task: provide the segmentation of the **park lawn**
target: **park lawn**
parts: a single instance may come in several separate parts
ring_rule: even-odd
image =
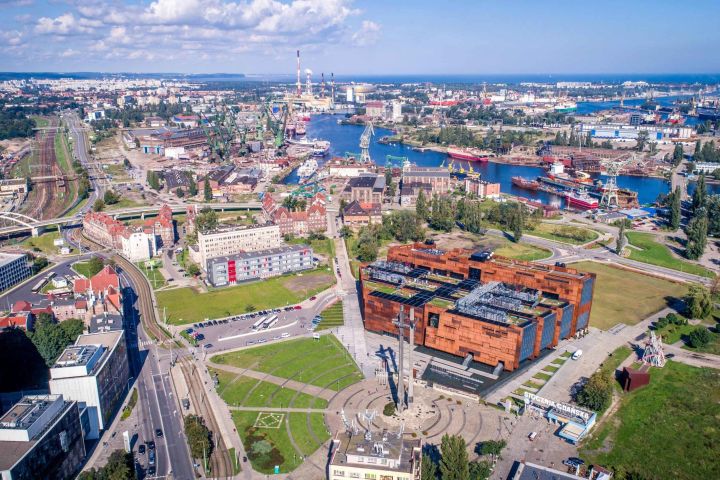
[[[78,273],[79,274],[87,278],[90,278],[90,271],[89,262],[77,262],[73,264],[72,265],[72,269]]]
[[[304,455],[308,456],[315,452],[330,436],[325,425],[322,413],[289,413],[289,419],[288,419],[293,437],[296,443]],[[311,419],[308,423],[308,415]],[[318,444],[315,438],[321,442]]]
[[[662,340],[664,344],[673,344],[683,339],[683,337],[687,335],[698,327],[695,325],[690,324],[684,325],[675,325],[669,324],[663,328],[656,331],[656,334],[662,336]]]
[[[301,273],[271,278],[260,281],[256,281],[237,286],[219,289],[204,293],[200,293],[189,287],[158,291],[156,297],[160,308],[166,307],[168,323],[176,325],[190,324],[209,319],[220,318],[251,311],[281,307],[297,303],[330,287],[335,283],[335,277],[324,268]]]
[[[56,230],[54,231],[47,232],[37,237],[32,237],[25,240],[21,243],[21,245],[36,252],[41,252],[46,255],[58,253],[59,247],[54,246],[54,240],[61,238],[59,233]]]
[[[654,368],[650,369],[651,379],[649,386],[622,395],[620,406],[614,416],[603,423],[593,435],[583,443],[580,456],[589,464],[593,463],[616,469],[623,468],[628,472],[641,472],[644,478],[682,480],[720,478],[720,464],[717,460],[717,447],[720,443],[720,374],[717,370],[703,369],[669,361],[662,369]]]
[[[235,374],[217,369],[209,369],[211,373],[218,381],[217,390],[222,399],[230,406],[262,407],[285,408],[289,407],[300,408],[327,408],[326,400],[271,383],[244,376],[239,376]]]
[[[151,268],[146,267],[146,262],[140,262],[135,265],[143,272],[149,282],[155,290],[162,287],[166,285],[166,281],[164,277],[157,267]]]
[[[596,273],[597,277],[590,320],[590,325],[606,330],[619,323],[630,325],[636,324],[650,315],[659,311],[667,306],[667,298],[681,298],[687,293],[687,286],[674,282],[621,268],[595,262],[586,261],[572,264],[571,267],[584,272]]]
[[[312,248],[314,253],[323,255],[331,258],[335,256],[335,243],[333,239],[329,238],[310,240],[306,238],[299,237],[290,239],[287,243],[294,244],[303,244],[308,245]]]
[[[686,345],[681,348],[693,352],[714,354],[715,355],[720,355],[720,334],[716,332],[710,331],[712,338],[710,342],[706,346],[698,348],[694,348]],[[695,326],[696,329],[699,326]]]
[[[302,463],[302,457],[293,447],[284,424],[288,419],[284,417],[279,428],[259,428],[254,426],[260,411],[232,411],[232,417],[244,446],[249,460],[254,470],[264,474],[272,474],[276,465],[280,467],[280,473],[287,473],[292,471]]]
[[[343,306],[342,302],[338,301],[323,310],[321,314],[322,319],[318,325],[316,331],[335,328],[344,324],[343,310]]]
[[[540,223],[532,230],[528,230],[526,234],[539,237],[558,242],[567,243],[575,245],[581,245],[598,239],[599,235],[596,231],[567,224],[560,224]]]
[[[502,246],[494,250],[494,253],[501,256],[524,261],[535,261],[547,258],[552,255],[551,251],[525,243],[519,242],[517,243],[504,239],[504,241]]]
[[[225,364],[240,368],[249,368],[283,378],[287,378],[322,387],[327,387],[334,390],[357,382],[362,378],[356,366],[345,349],[333,335],[322,335],[320,339],[304,338],[270,344],[244,350],[217,355],[211,358],[213,362],[219,364]]]
[[[532,377],[541,380],[548,381],[552,376],[553,375],[541,372],[538,372]]]
[[[120,198],[117,203],[106,205],[105,210],[116,210],[144,206],[144,204],[130,199],[124,198]]]
[[[34,121],[35,119],[36,127],[39,128],[43,128],[48,127],[49,123],[49,119],[45,117],[37,116],[33,116],[31,117]]]
[[[638,248],[627,248],[630,259],[679,271],[693,274],[709,278],[713,278],[716,275],[711,271],[697,264],[674,257],[668,247],[660,243],[656,242],[653,235],[648,233],[634,232],[627,232],[627,237],[630,244]]]

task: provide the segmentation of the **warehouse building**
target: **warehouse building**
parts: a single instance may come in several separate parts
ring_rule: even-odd
[[[372,331],[397,335],[397,328],[393,323],[402,306],[407,310],[413,308],[416,322],[415,344],[494,367],[498,370],[513,371],[523,362],[537,358],[545,350],[556,346],[560,340],[572,336],[578,331],[587,328],[592,301],[595,276],[566,268],[511,260],[501,257],[493,258],[489,252],[474,252],[463,249],[443,251],[425,243],[390,247],[387,259],[363,267],[360,274],[365,328]]]
[[[281,247],[251,252],[245,252],[229,256],[209,258],[206,267],[208,282],[217,287],[237,284],[246,281],[268,278],[285,274],[311,269],[314,265],[312,249],[306,245],[290,245]]]

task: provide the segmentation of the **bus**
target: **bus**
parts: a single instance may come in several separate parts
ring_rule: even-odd
[[[271,327],[278,322],[279,318],[278,315],[272,315],[265,323],[263,326],[263,329],[267,329]]]
[[[252,325],[251,329],[254,330],[256,330],[264,323],[265,319],[265,317],[261,317]]]
[[[46,275],[41,279],[33,286],[31,290],[33,293],[37,293],[55,276],[55,272],[50,272],[50,273]]]

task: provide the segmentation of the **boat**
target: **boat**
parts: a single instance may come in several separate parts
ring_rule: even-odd
[[[477,161],[484,162],[488,161],[488,155],[482,151],[478,149],[472,148],[462,148],[451,146],[447,149],[448,156],[454,159],[469,161]]]
[[[297,172],[298,176],[302,178],[306,178],[311,176],[317,171],[318,167],[317,161],[313,158],[309,158],[298,168]]]
[[[312,155],[316,157],[322,157],[326,156],[329,152],[330,146],[330,142],[322,140],[314,142],[312,151]]]
[[[539,189],[540,185],[538,181],[534,180],[527,179],[523,177],[515,176],[511,178],[512,184],[517,187],[523,189],[535,191]]]
[[[298,136],[302,136],[306,134],[306,127],[304,122],[299,122],[295,124],[295,135]]]
[[[577,109],[577,103],[569,101],[567,102],[563,102],[555,105],[553,110],[557,113],[568,113],[575,112]]]
[[[566,193],[565,197],[567,201],[569,206],[581,209],[587,210],[598,209],[598,200],[595,198],[587,194],[584,190],[576,191],[571,191]]]

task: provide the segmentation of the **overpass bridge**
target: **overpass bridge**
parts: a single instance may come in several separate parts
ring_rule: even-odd
[[[14,212],[0,212],[0,237],[16,235],[28,232],[34,237],[40,235],[44,229],[52,226],[71,227],[76,227],[82,224],[83,213],[78,213],[74,215],[45,220],[39,220]],[[217,211],[238,211],[261,210],[261,202],[245,202],[243,203],[226,203],[222,204],[208,203],[186,204],[168,204],[174,214],[185,213],[188,206],[195,205],[201,210],[207,207]],[[116,219],[121,220],[156,216],[162,206],[155,205],[151,206],[135,207],[106,211],[105,213]]]

